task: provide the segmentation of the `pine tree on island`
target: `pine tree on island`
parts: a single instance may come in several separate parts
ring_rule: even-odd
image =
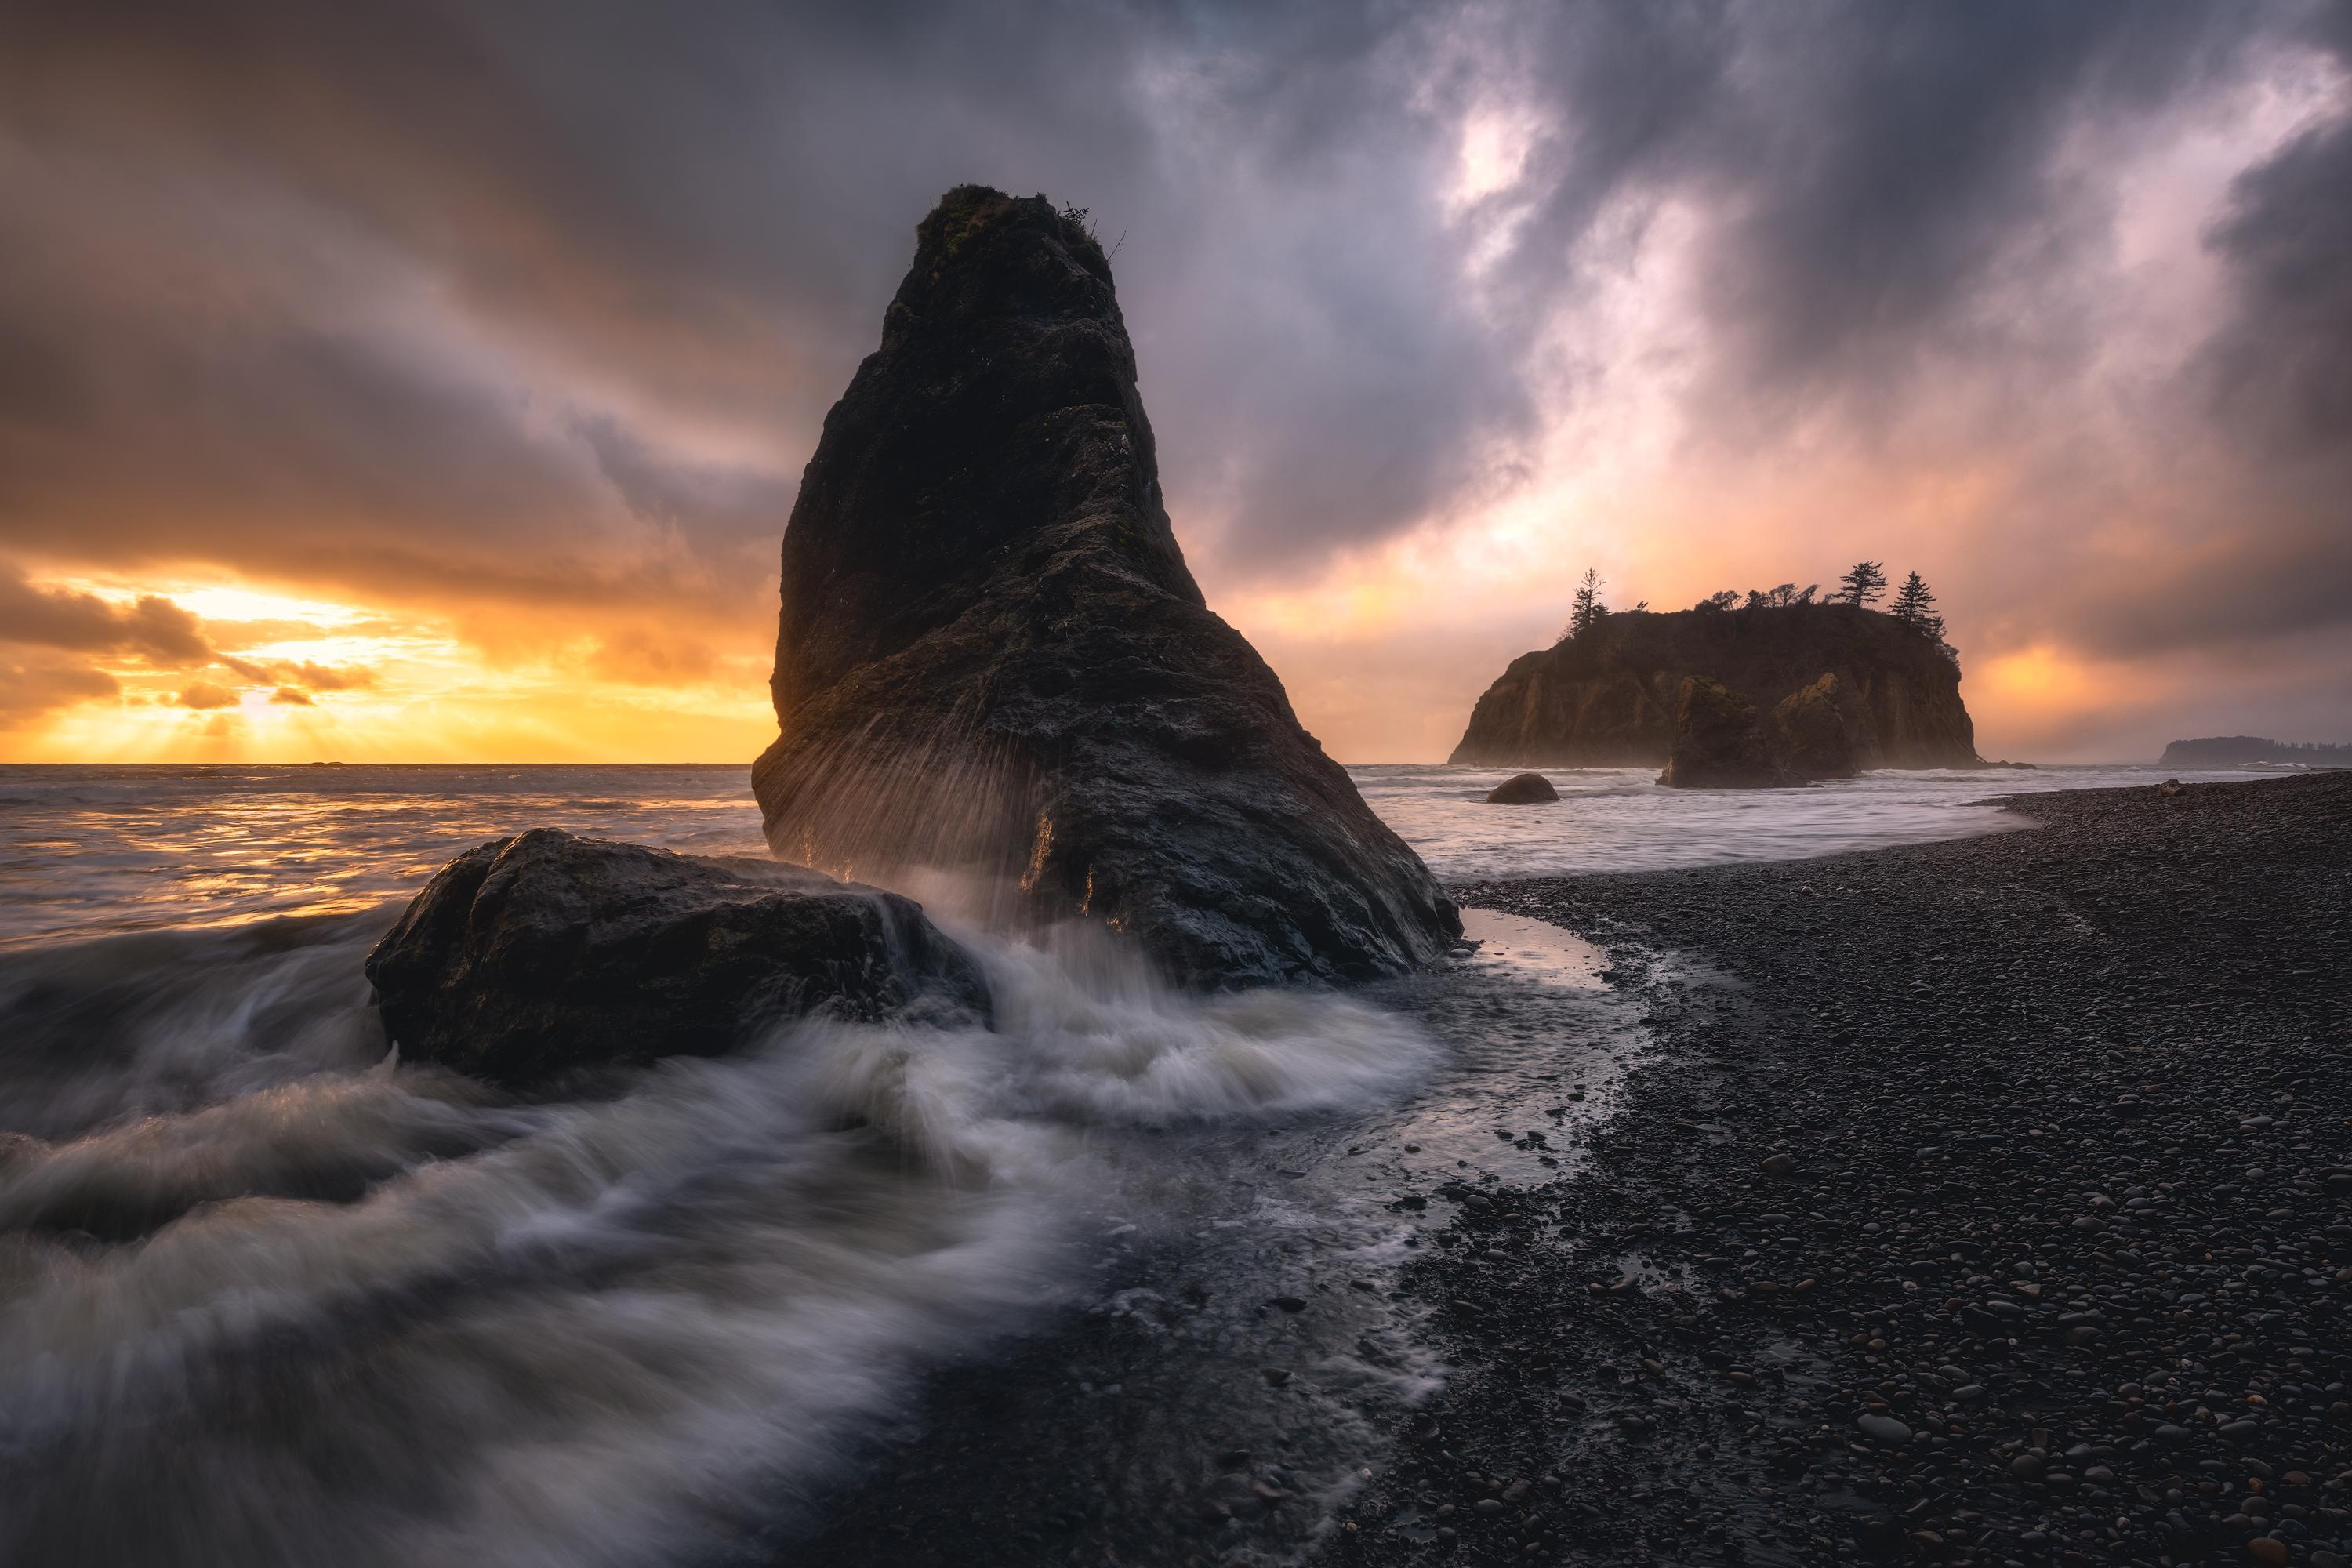
[[[1841,597],[1848,604],[1859,607],[1871,604],[1883,595],[1887,583],[1882,563],[1864,561],[1857,563],[1841,578]]]
[[[1917,572],[1912,571],[1897,592],[1889,612],[1895,619],[1916,630],[1926,632],[1932,617],[1929,609],[1936,598]]]
[[[1573,597],[1571,617],[1559,641],[1570,640],[1591,627],[1610,613],[1606,605],[1601,602],[1599,595],[1603,584],[1594,569],[1588,567]]]

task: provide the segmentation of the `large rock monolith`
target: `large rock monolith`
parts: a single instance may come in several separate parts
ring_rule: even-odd
[[[1438,957],[1459,931],[1458,916],[1418,857],[1379,820],[1293,714],[1280,682],[1247,642],[1205,605],[1170,528],[1129,343],[1104,253],[1081,223],[1045,202],[967,185],[950,193],[919,227],[916,259],[886,315],[882,341],[829,415],[786,529],[773,696],[782,734],[753,769],[770,841],[786,858],[882,879],[905,867],[959,867],[993,880],[1020,919],[1087,916],[1138,937],[1174,977],[1209,986],[1393,973]]]

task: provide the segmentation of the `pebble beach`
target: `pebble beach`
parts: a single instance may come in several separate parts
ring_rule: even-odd
[[[1398,1419],[1398,1461],[1367,1483],[1325,1543],[1329,1563],[1922,1561],[2001,1565],[2253,1562],[2341,1568],[2352,1541],[2352,1084],[2344,1067],[2352,1018],[2352,773],[2258,782],[2042,794],[1999,802],[2031,825],[2017,832],[1800,861],[1465,886],[1463,902],[1557,921],[1609,949],[1616,984],[1639,987],[1656,1044],[1582,1170],[1547,1186],[1472,1193],[1409,1277],[1454,1371],[1435,1401]]]

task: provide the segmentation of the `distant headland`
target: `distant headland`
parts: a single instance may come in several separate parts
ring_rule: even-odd
[[[2229,766],[2263,763],[2323,767],[2352,767],[2352,743],[2297,743],[2249,736],[2222,736],[2173,741],[2168,744],[2159,761],[2160,765],[2197,767]]]

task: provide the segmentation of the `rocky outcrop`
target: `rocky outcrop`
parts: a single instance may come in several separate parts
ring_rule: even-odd
[[[883,340],[827,418],[784,536],[774,700],[782,733],[752,774],[771,842],[784,857],[885,879],[908,864],[961,867],[997,881],[1008,913],[1033,921],[1082,914],[1136,935],[1176,977],[1207,985],[1368,976],[1404,970],[1444,952],[1459,920],[1418,857],[1370,812],[1346,774],[1297,723],[1277,679],[1244,638],[1206,607],[1169,526],[1131,351],[1101,248],[1047,202],[966,186],[950,193],[919,227],[915,262],[885,316]]]
[[[1486,803],[1511,805],[1555,803],[1559,797],[1556,788],[1545,776],[1538,773],[1527,772],[1515,775],[1491,790],[1486,797]]]
[[[1674,787],[1765,787],[1794,781],[1776,761],[1765,728],[1753,704],[1718,681],[1703,677],[1686,677],[1681,685],[1676,706],[1676,732],[1666,764],[1657,782]]]
[[[1694,675],[1716,680],[1767,715],[1827,675],[1837,678],[1836,707],[1847,729],[1856,767],[1978,767],[1973,725],[1959,694],[1959,671],[1932,641],[1884,614],[1841,605],[1811,605],[1748,609],[1615,613],[1580,636],[1516,659],[1478,701],[1452,763],[1486,766],[1657,766],[1673,751],[1682,682]]]
[[[1677,787],[1772,787],[1851,777],[1856,773],[1857,732],[1867,731],[1868,715],[1833,673],[1784,698],[1768,715],[1759,715],[1752,703],[1723,684],[1704,677],[1685,677],[1678,695],[1675,741],[1658,784]]]
[[[673,1054],[713,1055],[738,1046],[765,1023],[821,1009],[865,1019],[926,1005],[985,1016],[988,993],[976,964],[908,899],[795,867],[752,859],[694,858],[542,828],[477,847],[437,872],[366,962],[387,1033],[404,1057],[524,1087],[577,1068],[637,1063]]]
[[[1800,780],[1811,781],[1850,777],[1857,772],[1858,733],[1867,730],[1870,717],[1832,672],[1784,699],[1772,710],[1769,738],[1780,766]]]

